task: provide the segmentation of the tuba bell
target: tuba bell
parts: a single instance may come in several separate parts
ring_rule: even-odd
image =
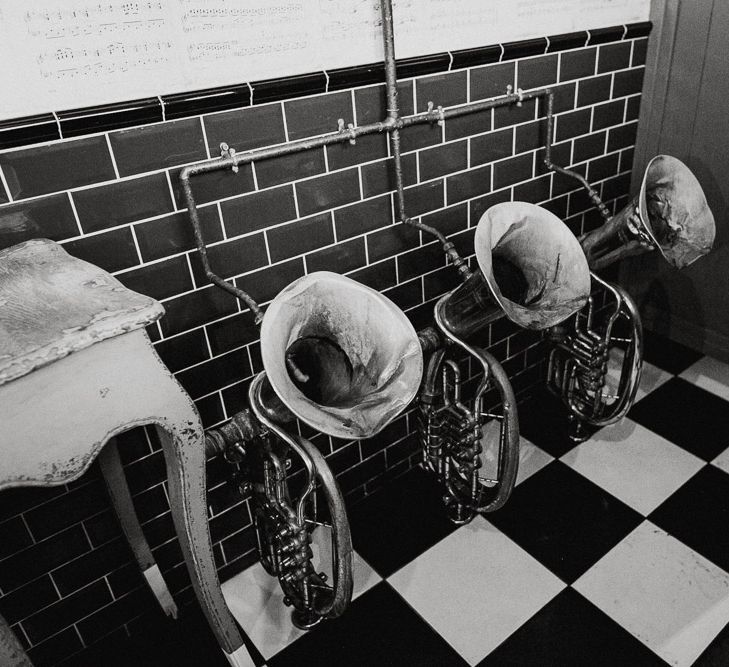
[[[336,618],[347,608],[352,596],[352,545],[342,494],[318,447],[284,426],[298,418],[320,432],[340,438],[365,438],[376,434],[403,410],[416,394],[422,376],[423,362],[418,336],[402,311],[381,294],[348,278],[330,272],[317,272],[300,278],[283,290],[268,306],[261,328],[261,349],[264,371],[255,377],[249,388],[249,405],[260,427],[254,440],[246,448],[247,480],[253,499],[255,524],[261,561],[268,573],[278,578],[285,595],[284,602],[294,607],[291,618],[296,627],[308,629],[324,618]],[[333,578],[330,586],[324,573],[317,572],[312,561],[312,533],[322,522],[318,512],[317,484],[325,502],[324,518],[331,521],[330,547]],[[304,480],[300,494],[294,499],[287,481],[285,460],[292,451],[303,461]]]
[[[678,269],[686,267],[711,250],[715,236],[715,222],[699,182],[685,164],[676,158],[666,155],[659,155],[652,159],[645,170],[640,190],[630,203],[598,229],[583,236],[581,242],[591,268],[599,270],[622,258],[657,248],[669,264]]]
[[[565,319],[582,307],[589,295],[590,281],[588,265],[578,242],[561,220],[546,210],[528,203],[512,202],[492,206],[479,221],[475,237],[475,253],[479,268],[463,284],[439,299],[434,310],[436,334],[445,344],[433,351],[428,361],[419,400],[421,442],[426,467],[434,473],[445,490],[445,500],[449,517],[456,524],[468,523],[477,513],[495,511],[506,502],[515,484],[519,455],[519,431],[514,394],[505,372],[496,359],[474,341],[487,325],[503,315],[522,327],[539,330],[549,327]],[[459,361],[464,352],[475,362],[481,377],[473,398],[466,403],[463,388],[465,382]],[[488,402],[490,389],[496,389],[501,410],[496,412]]]
[[[642,326],[636,304],[625,290],[592,274],[593,282],[598,290],[572,320],[549,330],[549,337],[553,343],[548,360],[547,387],[561,398],[569,409],[569,437],[579,443],[590,435],[586,426],[600,427],[617,422],[624,417],[634,402],[641,375],[643,351]],[[686,267],[711,250],[715,235],[715,223],[703,192],[695,176],[679,159],[660,154],[651,160],[644,174],[638,195],[616,215],[608,219],[603,226],[581,237],[580,242],[592,270],[600,270],[623,258],[657,249],[674,268]]]

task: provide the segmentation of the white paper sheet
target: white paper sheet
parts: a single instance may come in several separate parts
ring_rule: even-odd
[[[76,0],[34,0],[30,3],[0,0],[0,119],[95,105],[380,61],[383,57],[379,0],[140,0],[135,2]],[[506,41],[647,20],[650,0],[394,0],[397,57],[406,57],[487,45]]]

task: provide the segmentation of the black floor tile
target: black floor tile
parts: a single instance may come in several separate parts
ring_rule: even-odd
[[[692,667],[725,667],[729,661],[729,623],[724,628],[714,639],[694,663]]]
[[[138,667],[159,667],[190,666],[204,664],[213,667],[223,667],[228,664],[199,610],[192,611],[187,608],[177,621],[165,619],[152,619],[149,630],[134,634],[126,639],[104,640],[63,663],[63,667],[89,667],[100,665],[107,667],[127,667],[131,665]]]
[[[652,431],[692,453],[708,461],[712,460],[727,447],[726,435],[729,431],[729,402],[680,378],[673,378],[636,403],[628,414],[629,417]]]
[[[292,644],[268,661],[268,667],[299,667],[313,665],[320,667],[403,667],[407,665],[422,667],[464,667],[468,664],[385,582],[381,583],[354,601],[348,612],[338,619],[327,621]]]
[[[704,356],[703,354],[671,340],[660,334],[644,329],[644,360],[664,370],[674,374],[680,373]]]
[[[349,517],[350,526],[355,550],[383,577],[387,577],[455,530],[456,526],[447,519],[442,499],[443,492],[432,477],[422,469],[417,468],[398,478],[354,508]]]
[[[565,667],[632,665],[646,666],[667,664],[643,644],[572,588],[567,588],[560,593],[482,661],[476,667],[527,666],[542,667],[549,665],[559,665]]]
[[[648,518],[657,525],[723,569],[729,571],[729,495],[729,474],[713,466],[706,466],[695,475],[653,512]]]
[[[643,519],[638,513],[559,461],[554,461],[518,486],[504,508],[488,516],[489,520],[540,562],[568,583],[572,583],[637,526]]]
[[[519,422],[521,434],[533,443],[556,458],[560,457],[572,449],[577,444],[569,439],[569,430],[568,411],[561,399],[550,392],[545,387],[538,390],[530,400],[519,407]],[[589,426],[584,426],[589,433],[596,430]]]
[[[105,639],[61,664],[64,667],[149,667],[228,667],[229,663],[219,646],[199,606],[193,605],[182,608],[178,620],[171,620],[158,613],[150,618],[148,623],[135,623],[145,628],[126,638]],[[263,658],[255,647],[248,645],[256,665],[263,665]]]

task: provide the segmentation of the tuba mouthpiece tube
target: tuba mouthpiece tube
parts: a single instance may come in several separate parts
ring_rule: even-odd
[[[439,349],[444,345],[441,337],[435,329],[434,327],[427,327],[417,332],[419,342],[423,353],[433,352]]]
[[[610,219],[611,213],[602,200],[599,194],[583,176],[576,172],[557,165],[551,161],[551,159],[545,158],[544,163],[548,169],[569,177],[579,182],[585,190],[592,202],[606,221]]]
[[[579,240],[591,270],[600,270],[626,257],[637,255],[653,250],[655,246],[649,237],[643,232],[640,219],[637,215],[635,206],[630,204],[600,227],[581,236]]]

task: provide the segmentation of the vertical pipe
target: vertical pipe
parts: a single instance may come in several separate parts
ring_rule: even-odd
[[[386,122],[390,127],[390,139],[394,161],[394,166],[396,186],[396,207],[399,220],[404,223],[408,222],[406,212],[402,168],[400,137],[398,96],[396,69],[396,62],[394,46],[394,26],[391,0],[381,0],[381,7],[383,26],[387,108]]]
[[[438,229],[410,219],[406,213],[400,139],[400,130],[402,126],[402,122],[399,116],[396,65],[394,42],[394,26],[391,0],[381,0],[385,61],[387,116],[384,124],[389,132],[393,156],[396,187],[396,202],[397,216],[400,222],[413,226],[436,237],[442,245],[444,251],[464,281],[471,276],[471,271],[467,264],[460,256],[452,241],[449,241]]]
[[[553,114],[554,94],[550,89],[546,95],[546,102],[547,124],[545,148],[545,156],[544,163],[550,170],[552,166],[552,144],[554,133],[554,118]]]
[[[600,213],[605,221],[609,221],[612,216],[610,212],[602,201],[598,193],[583,176],[576,172],[554,164],[552,160],[552,145],[554,133],[554,115],[553,111],[554,103],[554,92],[549,88],[546,93],[547,117],[547,123],[544,164],[548,169],[572,178],[578,181],[586,191],[589,197]]]

